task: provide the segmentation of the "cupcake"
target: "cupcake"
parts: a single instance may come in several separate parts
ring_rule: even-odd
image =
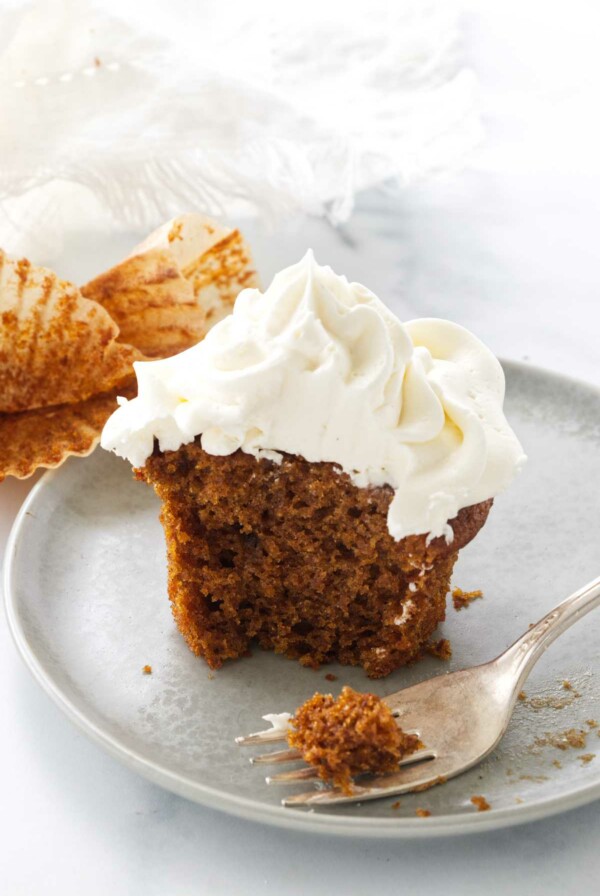
[[[103,429],[102,445],[132,462],[137,478],[151,484],[162,501],[161,517],[167,542],[169,592],[174,617],[190,648],[213,668],[247,653],[253,642],[313,667],[332,661],[362,666],[370,677],[380,677],[417,658],[444,615],[451,574],[459,552],[483,527],[495,496],[509,484],[525,457],[503,414],[504,376],[497,359],[473,334],[451,322],[426,318],[404,324],[369,290],[318,264],[310,251],[302,261],[279,273],[265,293],[247,288],[238,295],[232,314],[214,326],[201,343],[167,360],[135,363],[139,397],[122,403]]]

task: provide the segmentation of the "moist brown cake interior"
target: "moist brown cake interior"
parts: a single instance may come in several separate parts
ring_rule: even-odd
[[[396,543],[387,530],[387,510],[394,493],[390,487],[359,488],[332,463],[311,463],[294,455],[284,455],[280,464],[238,451],[225,457],[204,453],[199,438],[175,451],[160,452],[157,448],[136,476],[152,484],[163,503],[161,515],[167,542],[170,595],[175,619],[190,648],[217,669],[225,660],[245,655],[253,642],[314,667],[330,661],[362,666],[370,677],[380,677],[419,657],[427,640],[445,615],[446,595],[458,550],[474,537],[487,518],[492,500],[463,509],[452,522],[454,541],[412,535]]]
[[[401,758],[419,748],[418,736],[404,733],[397,724],[388,706],[374,694],[357,692],[346,686],[335,701],[332,695],[317,693],[299,708],[292,719],[287,741],[291,747],[299,750],[306,762],[317,769],[319,777],[334,784],[348,794],[352,793],[352,777],[365,773],[385,773],[395,771]]]

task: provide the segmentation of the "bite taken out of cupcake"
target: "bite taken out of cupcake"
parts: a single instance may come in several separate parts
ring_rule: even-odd
[[[507,487],[526,458],[503,413],[504,375],[498,360],[473,334],[448,320],[422,319],[403,324],[370,290],[318,264],[310,251],[300,262],[280,272],[265,293],[247,288],[238,295],[233,311],[194,347],[166,360],[135,363],[139,397],[123,402],[104,427],[102,446],[131,461],[139,479],[153,485],[162,502],[161,516],[167,543],[169,594],[176,621],[190,648],[213,668],[245,654],[253,642],[314,667],[330,661],[362,666],[370,677],[380,677],[417,658],[444,615],[452,570],[459,552],[483,527],[495,496]]]

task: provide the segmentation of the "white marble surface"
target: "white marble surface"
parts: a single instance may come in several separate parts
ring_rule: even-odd
[[[589,101],[600,80],[600,65],[588,47],[598,16],[591,4],[573,4],[539,18],[510,2],[499,9],[474,4],[467,23],[467,48],[482,79],[482,103],[491,139],[463,175],[412,189],[399,196],[371,194],[362,197],[354,217],[339,234],[321,221],[292,221],[284,230],[247,227],[264,280],[311,244],[320,259],[372,287],[404,317],[434,315],[451,317],[478,332],[498,354],[549,367],[600,384],[598,337],[600,326],[600,269],[597,246],[600,182],[598,139]],[[4,620],[0,618],[0,698],[2,703],[0,849],[0,892],[9,896],[99,895],[158,896],[276,893],[348,894],[414,892],[546,894],[595,892],[600,874],[600,804],[514,830],[430,843],[380,843],[341,841],[297,835],[243,822],[196,806],[152,786],[120,766],[75,731],[35,685],[14,650]],[[60,257],[44,259],[66,276],[82,279],[120,256],[137,234],[103,237],[90,231],[69,234]],[[13,517],[30,484],[9,481],[0,486],[0,555]]]

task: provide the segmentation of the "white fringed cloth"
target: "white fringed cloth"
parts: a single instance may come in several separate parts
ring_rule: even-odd
[[[431,172],[454,168],[479,139],[480,128],[475,109],[475,78],[461,61],[459,20],[450,0],[370,0],[360,4],[260,2],[167,0],[121,5],[113,0],[95,6],[84,0],[48,0],[5,9],[0,16],[0,244],[15,252],[20,238],[36,229],[56,236],[65,224],[64,215],[92,207],[118,225],[145,229],[182,210],[199,210],[218,217],[257,214],[274,218],[299,212],[328,216],[335,224],[348,218],[359,189],[385,181],[402,185]]]

